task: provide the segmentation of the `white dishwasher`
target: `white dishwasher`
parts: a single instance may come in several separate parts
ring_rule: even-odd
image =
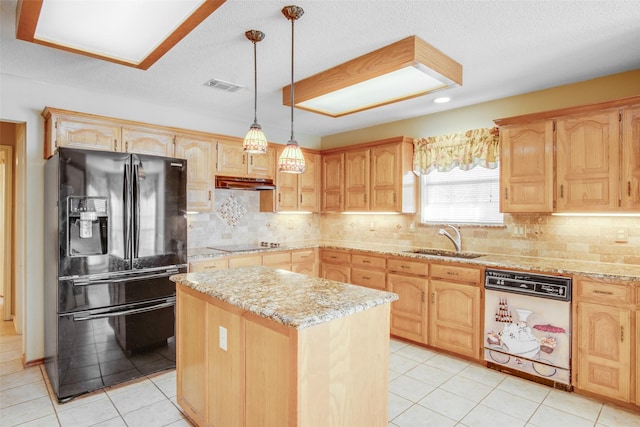
[[[495,369],[565,390],[571,390],[570,360],[571,356],[571,291],[572,281],[571,277],[545,275],[533,273],[505,270],[485,269],[485,357],[488,367]]]

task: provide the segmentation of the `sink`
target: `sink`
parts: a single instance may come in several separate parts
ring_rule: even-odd
[[[483,256],[482,254],[470,253],[458,253],[450,251],[446,251],[433,249],[414,249],[408,250],[403,252],[410,253],[428,255],[444,257],[458,258],[471,259],[477,258]]]

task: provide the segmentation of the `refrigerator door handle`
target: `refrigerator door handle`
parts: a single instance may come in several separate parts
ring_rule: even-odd
[[[134,231],[133,240],[133,257],[134,259],[139,257],[139,245],[140,233],[139,229],[140,223],[140,191],[139,174],[141,173],[139,161],[140,162],[138,157],[134,155],[133,189],[133,233]]]
[[[130,204],[131,200],[130,187],[130,166],[126,164],[124,172],[123,197],[123,201],[124,211],[123,219],[124,241],[124,249],[125,259],[129,260],[131,257],[131,227]]]
[[[106,278],[94,279],[88,278],[76,280],[72,281],[74,286],[82,286],[102,284],[119,283],[141,280],[153,279],[157,278],[166,277],[170,276],[170,275],[179,273],[179,270],[175,269],[173,270],[169,270],[159,273],[146,275],[136,276],[128,276],[123,278],[113,279],[104,279]]]
[[[115,311],[105,313],[89,314],[75,314],[73,317],[73,321],[86,321],[99,319],[116,317],[126,315],[131,315],[143,313],[152,311],[164,308],[175,306],[176,301],[172,297],[172,299],[166,301],[152,306]]]

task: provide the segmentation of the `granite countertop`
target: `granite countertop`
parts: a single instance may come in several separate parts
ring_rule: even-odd
[[[174,275],[169,278],[175,282],[217,299],[287,326],[300,329],[329,321],[397,300],[397,294],[367,288],[267,267],[256,266],[228,269],[212,272],[199,272]]]
[[[235,253],[217,251],[207,248],[189,249],[189,256],[190,261],[214,258],[224,256],[319,247],[328,249],[353,250],[387,256],[391,255],[417,259],[453,262],[495,268],[524,270],[550,274],[584,275],[594,278],[619,280],[640,282],[640,265],[583,261],[578,260],[506,255],[498,254],[481,254],[476,258],[459,258],[444,256],[418,254],[407,252],[418,248],[395,245],[326,241],[314,241],[289,244],[276,248],[266,248],[254,251]]]

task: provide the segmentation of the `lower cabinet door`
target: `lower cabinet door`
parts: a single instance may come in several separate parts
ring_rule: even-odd
[[[630,376],[631,348],[630,310],[626,308],[614,307],[590,303],[578,302],[577,311],[577,318],[574,323],[577,333],[577,388],[588,391],[626,402],[630,401],[630,394],[631,380]]]
[[[187,414],[191,418],[199,425],[207,425],[207,390],[205,373],[207,368],[206,329],[206,321],[205,323],[207,305],[205,301],[178,289],[177,296],[177,322],[178,329],[176,334],[177,344],[177,401]]]
[[[389,292],[393,292],[399,295],[399,300],[393,302],[391,308],[391,326],[390,330],[391,334],[418,342],[427,344],[426,315],[425,292],[427,285],[427,279],[422,277],[407,276],[390,273],[387,276],[387,288]]]
[[[350,265],[339,265],[329,264],[323,263],[321,267],[321,277],[325,279],[330,280],[346,283],[350,283]]]
[[[479,335],[480,331],[480,289],[476,286],[447,282],[439,280],[431,280],[429,286],[429,297],[430,301],[429,314],[429,345],[454,352],[458,354],[480,359],[479,351],[480,345]]]

